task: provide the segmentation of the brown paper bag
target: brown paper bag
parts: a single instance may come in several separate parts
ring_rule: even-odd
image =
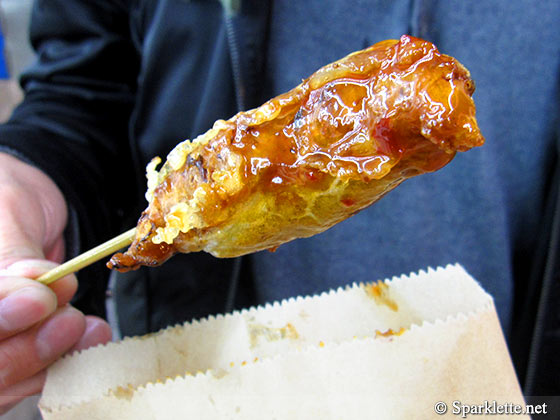
[[[44,419],[307,419],[422,419],[452,417],[481,409],[490,414],[506,404],[524,404],[492,300],[459,264],[370,284],[361,284],[311,297],[302,297],[169,328],[154,334],[97,347],[63,358],[50,369],[40,404]]]

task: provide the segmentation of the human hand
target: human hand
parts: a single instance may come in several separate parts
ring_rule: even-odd
[[[48,287],[32,280],[55,266],[64,258],[64,245],[63,234],[67,216],[66,204],[61,192],[51,179],[41,171],[7,154],[0,153],[0,414],[7,411],[25,397],[40,392],[44,384],[46,368],[61,356],[69,351],[85,348],[111,340],[111,330],[106,322],[96,317],[86,316],[68,304],[77,289],[77,281],[75,275],[69,275],[53,283]]]

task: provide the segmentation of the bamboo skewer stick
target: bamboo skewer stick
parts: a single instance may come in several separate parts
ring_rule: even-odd
[[[136,229],[133,228],[84,253],[79,255],[74,258],[51,270],[37,278],[36,280],[44,284],[49,284],[67,275],[75,272],[123,248],[131,244],[134,238]]]

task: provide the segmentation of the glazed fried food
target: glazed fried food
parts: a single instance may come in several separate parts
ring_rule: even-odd
[[[270,100],[257,109],[239,113],[227,121],[218,120],[209,131],[192,141],[186,141],[175,147],[160,170],[156,170],[160,158],[154,159],[147,167],[149,205],[139,220],[134,241],[125,254],[115,254],[107,265],[122,271],[161,264],[174,254],[204,250],[218,257],[233,257],[265,249],[272,249],[288,241],[317,234],[372,204],[407,178],[439,169],[451,161],[457,151],[465,151],[484,142],[475,118],[474,85],[467,70],[452,57],[442,54],[431,43],[404,35],[400,40],[384,41],[323,67],[291,91]]]

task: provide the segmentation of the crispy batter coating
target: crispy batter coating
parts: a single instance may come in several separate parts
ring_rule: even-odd
[[[439,169],[451,161],[457,151],[465,151],[484,142],[475,118],[474,85],[467,70],[453,58],[440,53],[432,43],[404,35],[400,40],[387,40],[352,54],[319,70],[292,90],[268,101],[259,108],[237,114],[228,121],[218,120],[209,131],[192,141],[185,141],[175,147],[160,170],[156,170],[160,158],[154,159],[147,167],[149,205],[138,222],[135,240],[125,254],[115,254],[107,266],[123,271],[137,268],[141,265],[157,266],[177,252],[206,251],[218,257],[233,257],[265,249],[273,249],[285,242],[319,233],[370,205],[408,178]]]

